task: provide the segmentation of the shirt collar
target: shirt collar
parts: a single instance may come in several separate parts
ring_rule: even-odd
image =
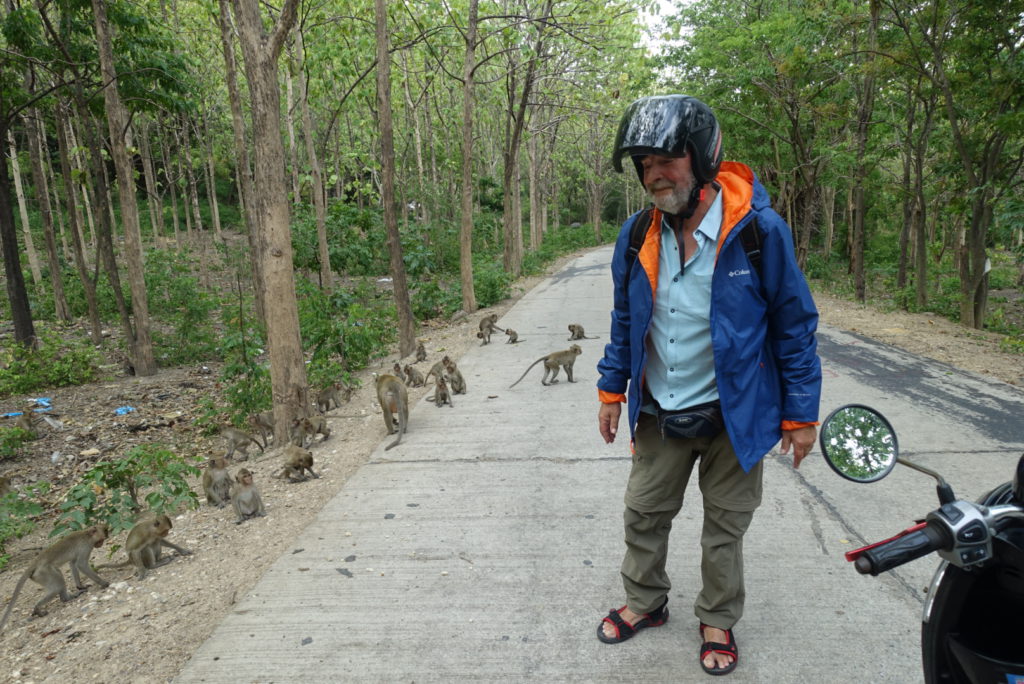
[[[700,232],[706,239],[717,242],[723,219],[723,209],[722,192],[718,191],[711,205],[695,232]],[[662,230],[671,230],[668,222],[663,213],[662,224]]]

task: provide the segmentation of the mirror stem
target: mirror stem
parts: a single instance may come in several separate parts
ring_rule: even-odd
[[[956,498],[951,487],[937,472],[908,460],[897,456],[896,461],[901,464],[931,476],[938,482],[937,488],[937,492],[940,504],[950,503],[956,500]]]

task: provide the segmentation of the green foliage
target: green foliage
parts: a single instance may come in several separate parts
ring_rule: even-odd
[[[379,209],[362,209],[343,202],[334,202],[329,205],[326,220],[328,249],[332,272],[354,275],[376,275],[388,272],[388,253],[385,234]],[[296,268],[315,272],[319,270],[318,244],[315,217],[309,205],[303,205],[294,213],[292,230],[293,262]]]
[[[224,411],[210,399],[203,400],[204,411],[196,423],[204,430],[204,434],[213,434],[224,420],[240,427],[250,413],[268,409],[271,405],[271,385],[269,367],[257,360],[264,348],[263,333],[252,325],[244,315],[244,310],[224,309],[225,332],[221,336],[219,352],[226,362],[221,376],[224,380],[223,393],[227,406]]]
[[[17,345],[10,349],[6,368],[0,368],[0,397],[29,392],[44,388],[78,385],[95,380],[98,370],[98,354],[87,341],[62,341],[53,336],[40,334],[40,349],[30,349]]]
[[[154,354],[162,365],[171,366],[216,358],[218,336],[212,314],[220,305],[215,296],[201,288],[189,265],[190,259],[186,253],[161,250],[152,250],[147,260],[145,277],[150,312],[154,319],[159,319],[162,325],[170,327],[170,333],[158,327],[153,328]]]
[[[300,325],[304,348],[312,350],[307,372],[310,380],[325,384],[337,379],[338,370],[349,371],[363,368],[384,349],[395,342],[397,327],[395,309],[389,293],[375,290],[369,283],[358,284],[352,289],[338,288],[329,294],[303,279],[297,283]]]
[[[23,488],[21,492],[13,491],[9,492],[0,498],[0,571],[6,566],[9,560],[6,550],[6,543],[14,539],[19,539],[30,533],[35,527],[35,522],[33,518],[42,514],[44,509],[41,500],[42,495],[49,491],[50,486],[48,482],[40,481]]]
[[[17,427],[0,428],[0,458],[9,458],[17,455],[18,452],[25,442],[32,441],[37,438],[36,432]]]
[[[441,316],[449,316],[459,309],[461,305],[461,288],[447,286],[442,281],[434,280],[429,280],[421,283],[411,294],[411,302],[414,317],[418,320],[426,320]]]
[[[144,508],[154,512],[172,514],[183,507],[198,508],[198,497],[190,487],[186,478],[197,477],[201,471],[160,444],[143,444],[131,448],[124,458],[98,463],[83,476],[80,482],[71,488],[60,507],[61,512],[51,536],[82,529],[96,522],[103,522],[110,525],[112,534],[130,528]]]
[[[473,271],[474,281],[474,290],[478,305],[483,308],[490,306],[510,296],[511,290],[512,277],[499,260],[490,260],[483,257],[477,258],[475,254]]]

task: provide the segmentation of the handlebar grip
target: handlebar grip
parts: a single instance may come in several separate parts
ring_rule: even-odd
[[[944,528],[930,524],[921,529],[880,544],[864,551],[855,561],[855,569],[860,573],[874,576],[943,548],[950,546],[949,534]]]

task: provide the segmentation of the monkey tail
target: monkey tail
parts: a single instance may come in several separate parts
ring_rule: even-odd
[[[541,357],[530,365],[519,379],[509,387],[510,389],[520,382],[528,373],[531,369],[539,363],[545,360],[546,357]]]
[[[2,618],[0,618],[0,631],[1,633],[8,620],[15,602],[25,582],[29,577],[34,569],[34,565],[29,567],[21,577],[16,585],[10,600],[4,613]]]

